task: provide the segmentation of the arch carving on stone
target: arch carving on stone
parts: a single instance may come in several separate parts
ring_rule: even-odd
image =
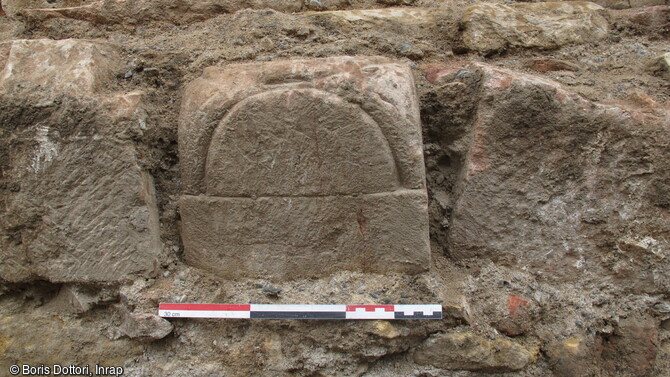
[[[180,204],[186,261],[193,265],[220,273],[225,277],[266,277],[282,279],[325,275],[339,270],[420,272],[429,266],[427,203],[417,99],[410,69],[383,58],[368,57],[336,58],[245,64],[206,69],[204,74],[186,88],[180,116],[179,145],[184,192]]]

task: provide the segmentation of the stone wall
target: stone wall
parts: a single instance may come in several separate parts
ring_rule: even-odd
[[[5,374],[12,365],[85,364],[123,367],[125,376],[534,376],[666,376],[670,370],[670,211],[669,6],[666,1],[537,2],[398,0],[177,0],[29,0],[6,0],[0,6],[0,368]],[[443,320],[347,321],[161,319],[156,315],[159,302],[310,304],[441,304]]]

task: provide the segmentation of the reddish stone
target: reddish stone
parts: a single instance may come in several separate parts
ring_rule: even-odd
[[[518,314],[518,310],[520,306],[526,307],[528,305],[528,301],[519,296],[515,295],[510,295],[508,301],[509,313],[511,317],[516,317]]]
[[[606,369],[629,372],[627,375],[638,376],[646,376],[652,369],[657,355],[659,343],[658,338],[658,329],[654,321],[650,319],[632,318],[621,322],[613,334],[603,334],[598,338],[597,348],[601,354],[604,368]]]
[[[438,79],[442,79],[446,76],[450,76],[454,75],[460,71],[465,62],[454,62],[452,65],[448,66],[441,64],[434,64],[428,65],[425,69],[425,77],[431,84],[435,84],[438,80]]]

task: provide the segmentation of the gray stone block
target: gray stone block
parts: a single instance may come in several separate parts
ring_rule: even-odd
[[[180,205],[186,259],[190,264],[219,273],[228,278],[245,277],[269,277],[280,279],[320,276],[340,270],[421,272],[429,267],[428,214],[418,105],[411,72],[406,66],[381,58],[334,58],[233,65],[222,68],[208,68],[202,76],[187,87],[181,111],[179,134],[180,161],[184,192]]]

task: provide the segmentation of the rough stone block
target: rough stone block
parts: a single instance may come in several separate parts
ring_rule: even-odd
[[[653,68],[655,68],[657,74],[665,79],[670,80],[670,53],[665,53],[659,56],[658,56],[654,64]]]
[[[10,281],[21,281],[39,279],[62,282],[117,281],[139,274],[150,274],[157,268],[160,246],[158,216],[152,177],[138,166],[133,147],[104,140],[89,140],[65,143],[50,139],[50,131],[44,128],[40,137],[45,144],[38,146],[31,160],[20,162],[9,176],[21,183],[21,191],[9,196],[1,230],[2,240],[0,278]],[[22,146],[18,146],[9,152],[20,160]],[[47,154],[43,153],[43,145],[50,145]]]
[[[153,20],[180,23],[187,23],[211,18],[224,13],[232,13],[244,9],[272,9],[282,12],[297,12],[303,10],[304,6],[303,0],[186,0],[102,0],[90,2],[79,1],[73,2],[72,6],[47,7],[43,4],[39,5],[29,4],[12,7],[14,12],[22,10],[23,15],[34,21],[52,18],[71,18],[95,23],[110,24],[120,23],[124,24],[143,23]],[[338,4],[327,4],[329,8]],[[9,9],[7,13],[13,13]]]
[[[488,258],[502,264],[518,266],[546,279],[561,281],[574,281],[583,277],[585,273],[602,274],[636,292],[660,292],[667,290],[668,276],[660,261],[667,257],[668,242],[655,234],[668,231],[668,223],[665,219],[668,206],[668,145],[662,142],[666,138],[670,116],[667,108],[644,96],[638,97],[636,106],[593,103],[549,79],[477,63],[445,66],[439,74],[430,73],[428,77],[431,82],[461,86],[466,93],[477,93],[472,100],[477,106],[466,136],[460,142],[468,146],[463,156],[453,153],[453,160],[458,162],[459,187],[449,220],[448,249],[453,258]],[[455,147],[446,143],[445,150]]]
[[[472,6],[466,12],[463,19],[465,27],[463,38],[464,43],[469,49],[486,53],[504,50],[508,48],[540,48],[547,49],[558,48],[564,45],[585,43],[598,40],[607,36],[609,27],[607,21],[601,13],[603,8],[595,4],[587,2],[543,2],[541,3],[526,3],[507,5],[483,3]]]
[[[665,5],[667,4],[667,0],[597,0],[593,2],[604,7],[614,9],[624,9],[646,7],[650,6]],[[575,1],[571,0],[569,1]]]
[[[476,334],[468,332],[450,333],[433,335],[417,348],[413,355],[414,361],[421,365],[430,365],[449,370],[464,370],[486,372],[509,372],[523,369],[537,360],[539,351],[537,347],[525,346],[503,338],[488,340]]]
[[[0,279],[13,282],[44,280],[59,282],[109,282],[150,275],[156,270],[162,250],[160,242],[158,214],[152,177],[142,169],[133,143],[117,139],[116,134],[122,134],[121,120],[129,120],[127,124],[137,124],[140,105],[137,93],[111,96],[104,100],[98,91],[107,84],[120,63],[113,47],[89,41],[67,40],[61,41],[35,40],[0,44],[0,123],[10,125],[0,130],[0,162],[3,174],[0,178],[0,201],[3,205],[0,215]]]
[[[438,9],[424,8],[383,8],[381,9],[360,9],[336,11],[306,13],[306,17],[312,17],[339,20],[352,23],[364,23],[374,27],[382,26],[386,23],[398,26],[416,25],[417,26],[429,27],[434,25],[436,21],[436,16],[445,12]]]
[[[418,107],[411,71],[406,67],[383,58],[333,58],[236,65],[206,69],[204,75],[187,87],[180,115],[179,142],[181,171],[184,194],[180,203],[186,260],[190,264],[217,272],[226,277],[258,276],[282,279],[323,275],[339,270],[420,272],[429,266],[429,247],[427,225],[427,203]]]
[[[109,81],[121,66],[117,49],[111,45],[97,42],[71,39],[61,40],[54,40],[40,39],[38,40],[17,40],[0,44],[0,64],[3,68],[0,72],[0,90],[6,95],[16,96],[38,93],[42,96],[50,96],[68,94],[79,96],[88,95],[101,88],[103,84]]]

